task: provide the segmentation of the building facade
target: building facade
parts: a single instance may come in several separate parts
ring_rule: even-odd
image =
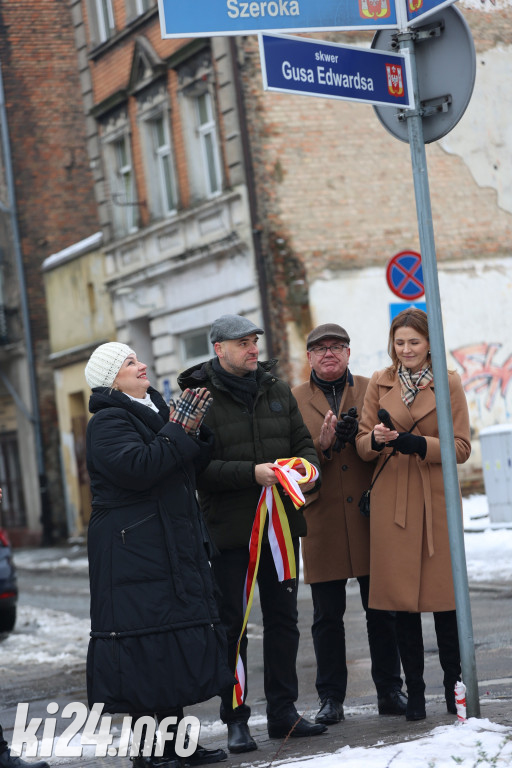
[[[211,354],[207,331],[214,317],[227,312],[245,313],[266,328],[263,353],[279,357],[279,373],[294,385],[309,375],[303,346],[309,329],[319,322],[336,321],[347,327],[353,340],[352,369],[365,375],[387,364],[386,342],[392,306],[398,302],[385,281],[386,267],[392,255],[405,250],[420,251],[409,147],[386,132],[369,105],[263,92],[256,36],[162,41],[156,0],[70,0],[85,118],[87,142],[102,238],[93,259],[78,247],[71,260],[60,252],[50,264],[45,279],[65,283],[71,263],[104,261],[98,285],[111,306],[111,321],[91,329],[88,341],[51,351],[62,361],[71,353],[73,366],[84,366],[91,347],[111,337],[133,345],[149,367],[151,380],[168,398],[175,393],[178,372]],[[483,426],[510,420],[512,393],[509,389],[510,322],[508,309],[512,279],[512,208],[508,168],[511,148],[507,114],[511,99],[506,77],[511,61],[512,9],[509,0],[462,0],[458,5],[472,32],[477,54],[477,78],[470,106],[455,130],[427,148],[428,164],[448,367],[460,371],[467,392],[475,438],[473,455],[460,476],[468,487],[482,476],[477,434]],[[371,32],[316,34],[324,39],[364,47],[371,45]],[[77,383],[70,376],[58,395],[67,437],[72,433],[69,400]],[[68,518],[82,521],[86,518],[70,504]],[[67,472],[79,473],[71,458]]]
[[[82,101],[79,84],[77,55],[70,14],[64,4],[53,0],[19,0],[0,4],[0,61],[2,68],[5,113],[1,128],[10,140],[7,159],[5,136],[3,132],[3,168],[10,166],[13,177],[2,195],[1,238],[3,282],[2,312],[5,323],[0,335],[0,482],[4,488],[4,499],[0,511],[0,523],[8,528],[14,543],[51,543],[67,533],[61,468],[53,370],[49,358],[47,310],[41,268],[43,261],[50,255],[98,230],[96,203],[93,192],[93,181],[86,149]]]

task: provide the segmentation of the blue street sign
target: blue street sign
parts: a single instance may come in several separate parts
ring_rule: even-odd
[[[420,17],[422,21],[426,17],[441,10],[443,8],[454,3],[456,0],[407,0],[407,19],[408,25],[414,25]]]
[[[401,303],[390,303],[389,308],[390,322],[402,311],[409,308],[414,308],[422,310],[427,313],[427,306],[425,302],[403,302]]]
[[[268,90],[400,107],[411,107],[409,93],[408,58],[403,55],[348,46],[305,38],[277,35],[260,34],[259,38],[264,90]]]
[[[189,0],[159,0],[159,9],[162,38],[173,38],[253,34],[265,31],[280,30],[289,32],[333,30],[378,29],[392,29],[397,27],[395,0]]]

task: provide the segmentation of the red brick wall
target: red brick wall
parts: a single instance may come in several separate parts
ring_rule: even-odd
[[[254,36],[239,40],[243,51],[242,73],[264,248],[272,287],[270,304],[275,328],[276,354],[286,361],[287,345],[282,322],[295,321],[303,334],[310,323],[307,283],[327,270],[384,264],[394,253],[406,248],[419,249],[416,213],[409,145],[394,138],[382,127],[370,105],[262,91],[258,46]],[[479,187],[462,158],[446,153],[437,142],[427,146],[428,169],[438,261],[510,253],[512,242],[512,216],[497,206],[497,195],[494,189]],[[477,53],[512,39],[512,12],[508,11],[487,13],[462,9],[474,33]],[[318,34],[318,38],[349,44],[369,44],[370,33]]]
[[[38,382],[46,467],[54,516],[59,534],[64,530],[64,510],[59,460],[59,445],[52,372],[48,364],[48,327],[41,264],[46,257],[99,230],[85,139],[85,125],[74,36],[68,3],[57,0],[16,0],[0,4],[0,58],[2,66],[18,212],[18,220],[25,271]]]

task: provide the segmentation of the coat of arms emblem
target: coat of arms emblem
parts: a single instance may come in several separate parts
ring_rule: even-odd
[[[390,0],[359,0],[359,8],[361,17],[367,19],[382,19],[390,16],[391,12]],[[423,0],[408,0],[411,2],[418,2],[422,3]]]
[[[393,96],[399,97],[404,95],[404,87],[403,82],[402,67],[397,64],[386,64],[386,69],[388,89],[389,93]]]

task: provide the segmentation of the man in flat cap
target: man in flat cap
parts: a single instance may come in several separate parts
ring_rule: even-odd
[[[214,399],[205,422],[215,433],[215,443],[212,461],[198,479],[199,499],[211,535],[220,553],[211,563],[221,592],[220,613],[228,638],[229,665],[235,671],[237,646],[244,619],[243,595],[249,560],[249,543],[261,491],[278,483],[272,466],[277,459],[299,457],[318,467],[317,453],[290,389],[270,371],[277,361],[258,362],[258,337],[264,331],[247,318],[239,315],[224,315],[213,322],[210,337],[215,353],[214,358],[183,373],[179,380],[180,387],[207,387]],[[309,723],[297,713],[298,684],[296,666],[299,638],[297,622],[297,581],[279,581],[265,525],[262,543],[257,580],[263,619],[264,690],[267,702],[268,733],[271,738],[318,735],[326,730],[325,725]],[[233,688],[222,695],[221,720],[228,725],[228,749],[235,754],[257,749],[248,727],[250,708],[245,702],[247,680],[240,706],[233,706]],[[296,509],[288,496],[280,492],[289,525],[295,558],[298,562],[299,537],[306,535],[306,525],[301,510]],[[240,645],[240,658],[243,664],[243,674],[247,677],[247,636],[244,632]],[[305,493],[315,487],[313,483],[300,486]]]
[[[374,466],[361,460],[354,447],[368,378],[352,374],[348,367],[350,355],[350,339],[346,330],[337,324],[327,323],[314,328],[307,337],[307,356],[311,370],[309,381],[293,389],[304,420],[314,440],[322,470],[322,485],[318,491],[308,496],[304,510],[309,534],[302,541],[304,579],[311,587],[314,610],[312,633],[317,663],[316,685],[321,705],[314,722],[332,725],[344,719],[343,705],[347,686],[347,671],[344,620],[347,579],[357,577],[366,620],[371,659],[371,674],[377,690],[379,714],[405,714],[407,700],[401,690],[400,661],[396,638],[394,614],[368,608],[369,580],[369,520],[360,513],[358,503],[363,491],[369,488]]]

